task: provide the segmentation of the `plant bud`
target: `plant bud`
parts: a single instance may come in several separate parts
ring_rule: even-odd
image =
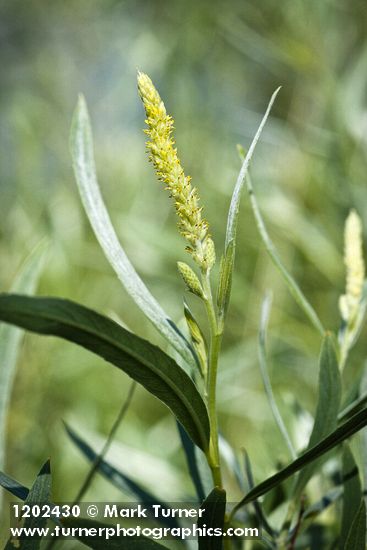
[[[202,298],[204,297],[204,293],[199,279],[195,273],[186,263],[182,262],[177,262],[178,269],[189,291],[198,296]]]

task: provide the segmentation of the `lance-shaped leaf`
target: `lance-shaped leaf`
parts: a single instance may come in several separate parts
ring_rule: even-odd
[[[350,419],[344,423],[321,441],[283,469],[254,487],[234,508],[231,515],[233,516],[240,508],[267,493],[272,489],[309,464],[313,462],[328,452],[363,428],[367,425],[367,407],[356,414]]]
[[[351,525],[346,543],[342,550],[366,550],[366,508],[365,504],[364,499],[362,499],[358,510]]]
[[[159,504],[163,510],[170,507],[154,495],[142,487],[141,485],[130,478],[120,470],[117,469],[105,460],[99,458],[99,455],[93,450],[91,446],[87,443],[73,430],[65,423],[66,431],[70,438],[82,453],[93,465],[97,460],[97,471],[101,474],[111,483],[126,494],[132,495],[138,499],[138,502],[144,505]],[[175,527],[179,527],[179,524],[175,518],[159,516],[156,521],[166,526]]]
[[[206,375],[207,367],[207,346],[206,341],[204,335],[201,330],[199,325],[185,300],[184,301],[184,314],[194,348],[196,352],[199,364],[201,374],[204,376]]]
[[[354,519],[358,513],[359,506],[363,497],[360,479],[357,466],[350,448],[346,445],[343,455],[343,483],[344,487],[343,502],[343,509],[341,525],[340,540],[340,547],[344,548],[348,537],[350,529]]]
[[[272,298],[270,294],[267,294],[263,302],[261,310],[261,318],[259,334],[259,360],[260,370],[266,395],[275,421],[293,460],[297,457],[297,456],[285,425],[277,405],[274,395],[268,370],[266,344],[267,336],[267,330],[270,314]]]
[[[219,314],[224,317],[228,308],[231,290],[231,285],[235,256],[236,234],[242,188],[243,188],[248,170],[253,154],[269,115],[273,104],[280,89],[279,87],[273,94],[270,100],[267,108],[245,157],[234,188],[227,219],[227,223],[224,254],[221,260],[220,275],[220,281],[218,291],[217,302],[219,310]]]
[[[199,518],[198,525],[202,529],[205,524],[206,528],[219,529],[223,532],[226,506],[226,492],[222,489],[215,487],[203,502],[200,508],[204,510],[201,518]],[[198,550],[222,550],[222,537],[214,536],[206,537],[204,536],[199,538]]]
[[[87,107],[84,98],[80,96],[73,120],[71,134],[71,150],[75,176],[83,205],[92,227],[107,259],[115,271],[120,281],[137,305],[165,338],[193,369],[195,366],[195,361],[187,342],[176,326],[149,291],[133,267],[118,239],[114,230],[100,191],[97,179],[94,157],[92,132]]]
[[[275,532],[268,522],[265,514],[262,507],[261,503],[255,500],[253,503],[254,509],[259,523],[266,532],[270,534],[271,537],[274,537]],[[251,464],[249,456],[246,450],[244,450],[245,471],[249,487],[251,490],[254,486],[254,483]]]
[[[240,203],[241,193],[253,154],[269,115],[272,107],[280,88],[280,86],[273,94],[270,100],[265,113],[245,157],[240,171],[238,176],[232,196],[227,222],[227,226],[225,243],[226,249],[232,241],[235,241],[238,215]]]
[[[313,429],[309,441],[308,448],[312,448],[315,445],[336,428],[338,420],[338,416],[341,400],[341,381],[337,358],[332,336],[327,334],[324,339],[320,357],[318,399]],[[319,464],[315,463],[302,470],[296,484],[295,493],[300,494]]]
[[[2,487],[11,494],[16,497],[24,501],[27,497],[29,493],[29,489],[18,482],[3,472],[0,472],[0,486]]]
[[[186,432],[178,422],[177,425],[181,441],[186,457],[189,472],[197,494],[198,501],[201,502],[205,499],[205,495],[212,490],[213,486],[211,473],[204,455],[198,447],[194,445],[192,441],[188,436]]]
[[[321,322],[315,310],[309,302],[296,281],[283,263],[277,250],[269,235],[255,196],[249,173],[247,174],[246,181],[247,190],[249,195],[251,208],[252,208],[259,234],[268,253],[271,259],[283,278],[291,294],[315,328],[316,328],[323,337],[325,331]]]
[[[114,536],[116,529],[113,525],[82,518],[63,518],[62,523],[66,528],[75,529],[75,533],[81,533],[74,536],[87,547],[97,550],[162,550],[167,548],[167,547],[143,536],[139,537],[121,536]],[[88,536],[83,534],[92,529],[97,533],[101,533],[100,537],[96,536]],[[110,538],[106,538],[107,532]]]
[[[50,463],[48,460],[40,471],[25,500],[25,504],[29,505],[32,509],[33,504],[41,506],[49,503],[51,494],[51,478]],[[38,534],[37,536],[17,539],[11,537],[6,546],[6,550],[17,548],[20,550],[39,550],[41,543],[41,538]],[[37,516],[31,516],[24,521],[24,529],[43,529],[46,525],[48,519],[41,514]]]
[[[168,406],[187,431],[195,443],[204,450],[208,448],[209,434],[209,422],[206,407],[202,398],[192,380],[173,360],[157,347],[129,332],[110,319],[90,309],[68,300],[56,298],[35,298],[6,294],[0,296],[0,320],[7,322],[40,334],[58,336],[80,345],[102,357],[125,372]]]

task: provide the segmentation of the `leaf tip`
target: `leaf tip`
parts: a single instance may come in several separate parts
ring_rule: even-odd
[[[38,475],[40,476],[45,475],[49,475],[51,472],[51,461],[49,457],[42,467]]]

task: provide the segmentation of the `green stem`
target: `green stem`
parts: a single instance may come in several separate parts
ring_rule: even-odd
[[[208,270],[202,273],[202,284],[205,297],[204,299],[209,322],[210,334],[210,347],[208,363],[208,368],[206,384],[206,392],[211,431],[209,450],[207,454],[207,458],[212,474],[214,484],[219,487],[222,487],[222,483],[218,439],[218,431],[216,401],[216,386],[218,365],[218,361],[221,344],[223,329],[223,323],[218,323],[212,295]]]

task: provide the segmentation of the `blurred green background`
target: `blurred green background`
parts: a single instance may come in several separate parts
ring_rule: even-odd
[[[176,260],[188,260],[168,195],[157,181],[145,155],[144,114],[136,89],[136,70],[142,70],[151,76],[175,120],[177,146],[186,171],[197,185],[219,254],[222,250],[229,201],[240,165],[235,144],[249,146],[273,90],[283,86],[255,154],[251,175],[270,233],[286,263],[327,327],[336,331],[339,325],[338,298],[344,289],[343,248],[343,225],[349,209],[355,206],[367,228],[366,174],[367,98],[367,10],[363,0],[309,2],[305,0],[151,1],[88,0],[70,1],[13,0],[0,3],[1,76],[0,99],[0,289],[8,289],[23,260],[40,240],[47,238],[51,244],[37,293],[67,297],[120,319],[140,335],[164,346],[152,327],[127,296],[101,252],[81,206],[72,172],[68,143],[70,123],[79,91],[86,95],[93,125],[99,181],[118,235],[137,271],[176,322],[182,318],[183,285],[176,271]],[[219,407],[222,432],[238,451],[244,446],[250,454],[257,481],[271,473],[279,461],[289,459],[264,396],[257,360],[257,336],[261,301],[268,288],[275,293],[268,340],[272,378],[278,403],[299,448],[305,441],[308,414],[314,411],[320,338],[289,295],[260,242],[245,194],[241,207],[235,277],[219,381]],[[21,352],[8,422],[7,472],[28,486],[44,460],[50,455],[54,474],[54,500],[69,501],[75,496],[88,466],[65,436],[62,420],[66,420],[99,448],[129,388],[129,378],[87,352],[59,340],[26,335]],[[171,501],[193,493],[172,418],[164,407],[140,388],[109,455],[112,463]],[[120,496],[99,477],[87,495],[90,500],[112,500]],[[346,376],[348,385],[365,358],[362,344],[353,351]],[[228,475],[229,501],[239,496]],[[198,316],[204,318],[194,298],[187,297]]]

